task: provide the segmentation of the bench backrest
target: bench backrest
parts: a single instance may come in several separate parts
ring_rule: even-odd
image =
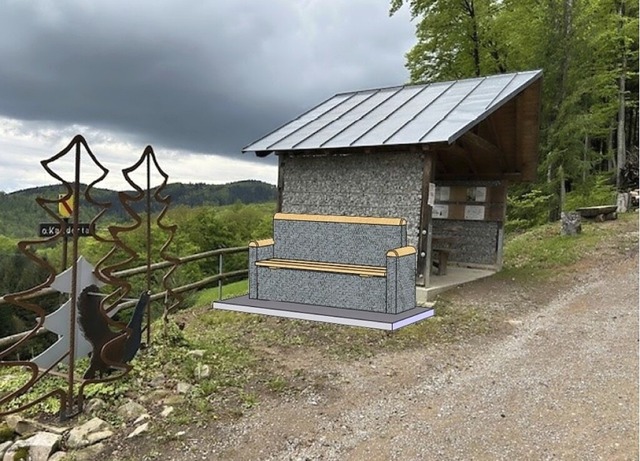
[[[290,259],[376,266],[386,266],[386,251],[407,245],[406,219],[400,218],[358,217],[348,216],[317,215],[277,213],[274,217],[274,258]]]

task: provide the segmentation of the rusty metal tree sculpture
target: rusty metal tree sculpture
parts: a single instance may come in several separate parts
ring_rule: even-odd
[[[112,205],[108,202],[100,202],[94,199],[91,193],[94,186],[105,178],[109,172],[97,159],[82,136],[77,135],[67,147],[52,157],[41,162],[44,169],[62,184],[66,192],[56,200],[41,198],[35,199],[40,207],[60,225],[60,231],[48,238],[18,242],[18,249],[34,263],[45,269],[48,275],[45,281],[31,289],[4,296],[7,304],[34,313],[35,325],[16,343],[0,351],[0,367],[28,371],[29,378],[15,390],[0,397],[0,416],[24,410],[51,397],[59,399],[61,420],[71,417],[82,410],[84,389],[89,384],[119,379],[131,370],[129,363],[140,346],[143,314],[147,315],[147,342],[150,342],[150,268],[151,260],[150,232],[151,198],[150,175],[151,161],[163,177],[162,185],[156,189],[153,198],[165,206],[155,222],[170,235],[160,251],[161,257],[174,264],[162,280],[165,291],[165,315],[178,304],[179,300],[168,286],[168,281],[179,260],[170,256],[166,251],[176,231],[176,226],[166,226],[162,221],[170,202],[170,198],[159,195],[169,179],[160,167],[151,147],[147,147],[137,163],[123,171],[126,180],[135,189],[132,194],[120,192],[117,197],[134,221],[132,225],[110,225],[106,237],[96,232],[97,222]],[[140,298],[129,323],[125,325],[110,318],[115,314],[131,291],[131,284],[113,274],[119,269],[125,268],[139,255],[123,241],[121,234],[139,228],[143,221],[130,204],[146,198],[147,224],[147,288]],[[79,220],[81,189],[81,161],[83,153],[100,171],[99,177],[87,186],[82,196],[86,202],[99,209],[89,225],[91,237],[100,242],[112,245],[106,255],[99,261],[95,270],[78,254]],[[72,266],[60,274],[33,250],[36,246],[49,244],[63,238],[70,224],[72,231]],[[6,359],[37,335],[40,329],[56,324],[52,331],[64,333],[54,347],[32,360],[12,360]],[[59,310],[48,316],[39,304],[29,301],[44,289],[53,288],[70,293],[70,298]],[[66,389],[62,386],[26,401],[18,399],[27,395],[39,381],[48,376],[66,377]],[[52,169],[52,164],[73,151],[75,157],[74,182],[66,181]],[[85,352],[92,349],[91,363],[83,378],[76,377],[75,362],[80,353],[79,346],[88,340]],[[147,182],[145,191],[131,180],[130,174],[146,160]],[[73,196],[72,223],[59,217],[51,207],[70,202]],[[100,294],[98,285],[108,285],[112,291],[105,296]],[[56,372],[57,368],[65,360],[68,366],[66,375]],[[122,373],[112,374],[113,369]],[[171,305],[168,299],[175,299]]]

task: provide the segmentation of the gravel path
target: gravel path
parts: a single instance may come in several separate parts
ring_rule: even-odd
[[[503,460],[638,460],[638,258],[637,253],[605,267],[593,268],[575,278],[577,283],[528,315],[511,319],[512,333],[461,344],[444,345],[427,350],[382,354],[356,362],[318,365],[330,384],[318,392],[310,388],[284,402],[263,402],[255,411],[212,436],[212,441],[196,441],[202,459],[247,460]],[[535,298],[523,302],[536,303]]]

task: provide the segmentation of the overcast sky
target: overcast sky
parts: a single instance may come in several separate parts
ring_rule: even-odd
[[[65,0],[0,0],[0,190],[7,192],[52,183],[39,162],[59,152],[78,134],[83,134],[99,160],[112,171],[101,187],[123,188],[120,170],[135,163],[146,145],[152,145],[171,182],[223,183],[243,179],[257,179],[275,183],[277,174],[274,160],[241,153],[243,147],[336,93],[406,83],[408,77],[403,58],[415,40],[413,27],[406,8],[389,18],[389,0],[222,0],[200,1],[169,0],[107,1]],[[70,180],[71,162],[61,161],[58,169]],[[83,183],[95,179],[82,176]]]

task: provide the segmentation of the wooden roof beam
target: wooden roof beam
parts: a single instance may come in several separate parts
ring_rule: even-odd
[[[478,135],[470,131],[468,131],[459,138],[458,141],[464,149],[470,152],[476,152],[493,156],[498,162],[500,166],[501,172],[508,172],[508,167],[506,161],[506,153],[494,144],[490,142]]]
[[[536,167],[538,159],[538,152],[539,124],[541,108],[541,80],[537,80],[531,86],[527,88],[515,99],[516,109],[516,119],[515,123],[517,136],[516,141],[517,160],[519,167],[524,172],[523,180],[530,181],[535,180],[536,174]]]
[[[520,182],[522,179],[522,173],[488,174],[473,174],[469,173],[465,174],[457,173],[447,173],[445,174],[438,174],[436,178],[439,181],[459,181],[463,180],[474,181],[497,181]]]
[[[492,113],[492,116],[490,116],[486,119],[486,123],[490,133],[495,141],[496,145],[500,151],[504,152],[504,158],[506,165],[505,171],[512,171],[516,170],[512,155],[508,155],[507,151],[503,146],[496,124],[495,118]]]
[[[459,158],[463,159],[467,166],[470,172],[475,175],[478,175],[478,170],[477,166],[474,161],[469,155],[468,151],[461,146],[455,143],[445,149],[447,155],[454,155]]]
[[[450,173],[445,162],[443,160],[442,152],[438,151],[436,152],[435,161],[435,165],[434,176],[438,177],[442,174],[446,174],[445,175]]]

